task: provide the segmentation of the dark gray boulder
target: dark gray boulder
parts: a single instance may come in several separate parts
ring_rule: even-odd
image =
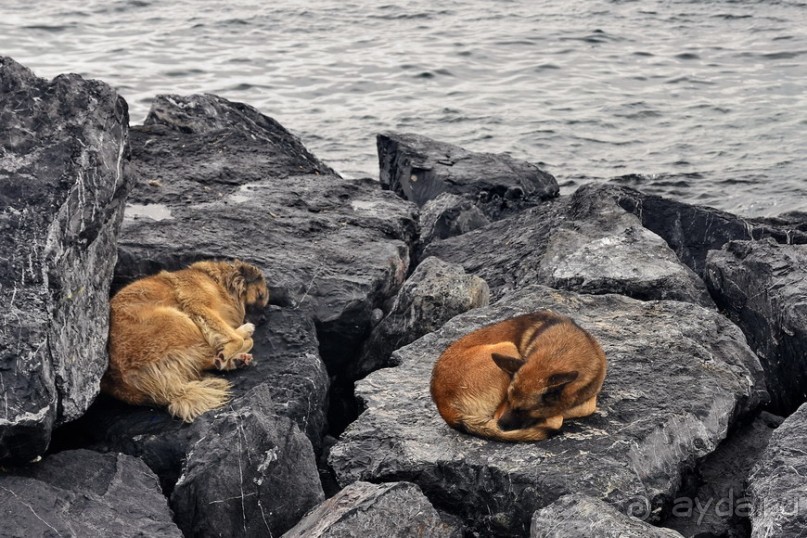
[[[166,500],[160,491],[156,477],[140,459],[120,454],[102,454],[86,450],[74,450],[51,455],[40,462],[23,466],[0,474],[0,537],[104,536],[109,538],[139,536],[180,538],[182,534],[174,522]]]
[[[423,248],[434,241],[463,234],[486,225],[491,222],[479,208],[469,200],[458,195],[447,193],[443,193],[435,198],[426,202],[421,209],[419,220],[420,230],[419,247]]]
[[[255,359],[250,366],[236,371],[214,374],[228,379],[233,385],[234,398],[239,398],[257,387],[264,387],[272,398],[263,403],[271,405],[273,414],[290,419],[306,434],[315,449],[319,450],[326,425],[328,376],[324,365],[319,357],[318,344],[313,322],[302,310],[269,306],[264,313],[264,320],[251,318],[258,324],[254,336],[255,346],[252,352]],[[103,396],[88,411],[86,415],[71,425],[64,435],[79,440],[96,450],[124,452],[142,458],[159,477],[165,494],[170,494],[181,473],[182,466],[196,437],[195,428],[171,417],[164,409],[130,406]],[[202,416],[214,421],[215,413]],[[248,447],[242,447],[241,452],[247,451]]]
[[[307,438],[292,421],[275,413],[275,406],[266,385],[259,385],[221,411],[205,415],[192,425],[194,441],[183,465],[182,473],[171,495],[171,504],[178,524],[185,536],[276,536],[291,528],[306,512],[324,500],[312,446]]]
[[[781,417],[762,412],[754,420],[739,427],[713,452],[698,462],[697,470],[679,492],[668,517],[661,525],[675,530],[687,537],[696,538],[706,536],[724,536],[730,538],[748,537],[752,505],[746,491],[746,482],[754,465],[766,447],[773,432],[783,422]]]
[[[459,537],[462,533],[442,522],[439,515],[417,485],[405,481],[385,484],[373,484],[365,482],[354,482],[310,512],[290,530],[284,534],[283,538],[320,538],[419,537],[426,538]]]
[[[721,250],[710,252],[707,259],[705,279],[717,303],[745,333],[750,345],[759,356],[766,374],[767,384],[772,397],[771,410],[784,415],[792,413],[799,405],[807,400],[807,304],[804,299],[807,292],[807,245],[780,245],[770,239],[763,241],[732,241]]]
[[[578,538],[582,537],[597,538],[682,538],[680,534],[672,530],[655,527],[637,518],[626,515],[603,501],[581,494],[569,494],[536,512],[531,521],[530,538]]]
[[[497,219],[535,205],[540,201],[558,196],[559,188],[555,178],[531,163],[515,159],[505,154],[474,153],[457,146],[414,134],[387,132],[377,135],[377,142],[381,184],[383,188],[391,190],[421,206],[445,192],[460,195],[478,205],[488,218]]]
[[[785,215],[780,218],[745,218],[709,207],[693,205],[655,195],[646,194],[626,187],[608,186],[612,193],[622,207],[638,216],[645,227],[663,238],[682,261],[702,278],[708,252],[719,249],[728,242],[734,240],[756,240],[771,238],[781,244],[807,244],[807,222],[796,215]]]
[[[410,250],[416,234],[415,206],[382,189],[372,180],[344,180],[314,158],[286,130],[248,106],[209,95],[158,99],[143,128],[132,130],[133,165],[138,169],[138,183],[131,196],[119,243],[119,263],[115,274],[119,284],[164,268],[174,269],[201,258],[242,258],[264,269],[274,303],[306,309],[315,318],[326,359],[337,372],[356,352],[371,328],[372,311],[398,290],[408,270]]]
[[[62,75],[50,81],[36,77],[32,72],[9,58],[0,57],[0,253],[0,302],[4,305],[0,318],[0,462],[26,462],[46,451],[53,426],[75,419],[83,413],[99,392],[99,380],[105,369],[109,289],[116,258],[116,239],[130,182],[124,162],[128,152],[128,115],[126,103],[105,83],[85,80],[77,75]]]
[[[529,284],[542,284],[557,288],[592,294],[617,293],[643,300],[670,299],[685,301],[706,306],[714,306],[705,286],[698,276],[678,260],[675,254],[660,237],[643,227],[638,218],[620,206],[618,197],[611,187],[592,184],[582,186],[570,197],[549,202],[463,235],[432,243],[424,251],[425,256],[433,255],[463,266],[465,270],[487,280],[494,299]]]
[[[489,305],[489,290],[485,281],[478,277],[466,274],[462,267],[444,262],[438,258],[430,257],[423,261],[406,281],[399,291],[389,313],[373,330],[356,363],[354,378],[359,378],[379,368],[392,365],[390,358],[392,352],[437,329],[454,316],[472,309]]]
[[[568,493],[584,493],[654,522],[659,520],[697,460],[712,452],[725,437],[732,423],[766,399],[760,365],[737,327],[714,311],[677,301],[642,302],[615,295],[582,295],[537,286],[524,288],[491,306],[461,314],[436,331],[395,352],[399,367],[378,370],[356,384],[356,393],[366,409],[331,450],[330,461],[342,485],[362,479],[375,482],[405,480],[417,483],[438,509],[456,514],[483,535],[526,535],[532,513]],[[571,316],[600,340],[608,358],[609,369],[596,415],[565,423],[559,435],[541,443],[505,444],[465,435],[449,428],[439,416],[428,392],[432,367],[441,352],[455,339],[485,324],[546,307]]]
[[[752,538],[775,537],[802,537],[807,535],[807,480],[807,450],[807,405],[802,405],[796,412],[786,419],[772,434],[767,447],[756,464],[748,481],[748,490],[753,508],[751,515]]]
[[[334,171],[311,154],[298,139],[277,122],[248,105],[229,101],[214,95],[156,95],[144,125],[131,128],[132,156],[136,170],[136,184],[130,201],[134,206],[127,213],[160,216],[160,205],[177,205],[213,201],[238,191],[240,186],[259,181],[276,181],[302,175],[337,176]]]

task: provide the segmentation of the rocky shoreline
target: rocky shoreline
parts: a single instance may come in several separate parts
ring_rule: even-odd
[[[284,127],[251,107],[212,95],[158,96],[143,126],[129,126],[125,101],[103,83],[68,74],[46,82],[9,58],[0,58],[0,296],[5,306],[0,318],[0,536],[582,536],[796,536],[807,514],[803,403],[807,401],[806,216],[794,213],[773,219],[749,219],[608,184],[586,184],[570,196],[559,196],[556,179],[532,164],[501,155],[476,153],[418,135],[389,132],[378,135],[379,179],[345,179],[315,157]],[[105,361],[109,294],[134,278],[208,258],[241,258],[263,268],[273,297],[256,319],[254,367],[224,374],[234,385],[234,401],[188,426],[159,409],[128,406],[98,394]],[[561,434],[541,443],[507,444],[461,435],[442,422],[428,395],[432,363],[450,342],[476,327],[543,307],[572,316],[601,341],[610,365],[597,414],[565,424]]]

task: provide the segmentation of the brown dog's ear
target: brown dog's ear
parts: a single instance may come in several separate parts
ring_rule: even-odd
[[[575,380],[579,375],[579,371],[573,371],[567,372],[554,374],[549,377],[547,383],[547,388],[553,388],[562,386],[567,384]]]
[[[512,376],[527,362],[524,359],[500,354],[498,353],[492,353],[492,358],[495,364],[505,372]]]

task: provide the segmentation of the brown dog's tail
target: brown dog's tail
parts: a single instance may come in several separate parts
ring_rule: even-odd
[[[487,419],[477,419],[466,417],[461,420],[461,424],[459,428],[471,434],[486,438],[502,441],[511,442],[536,441],[544,440],[562,427],[563,417],[553,417],[548,419],[539,426],[524,429],[508,430],[502,430],[499,426],[497,420],[493,418]]]

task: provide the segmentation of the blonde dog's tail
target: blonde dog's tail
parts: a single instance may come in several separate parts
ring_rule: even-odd
[[[173,352],[161,360],[143,366],[133,375],[129,376],[128,382],[140,392],[149,396],[156,405],[168,405],[168,412],[186,422],[191,422],[200,415],[210,410],[222,407],[230,400],[231,385],[227,380],[213,376],[201,376],[200,367],[211,360],[205,356],[210,354],[208,346],[199,346],[179,352]]]
[[[197,381],[190,381],[180,386],[176,387],[171,399],[168,404],[168,410],[170,414],[179,418],[186,422],[191,422],[200,415],[210,410],[221,407],[227,403],[230,399],[231,384],[225,379],[209,376]]]

